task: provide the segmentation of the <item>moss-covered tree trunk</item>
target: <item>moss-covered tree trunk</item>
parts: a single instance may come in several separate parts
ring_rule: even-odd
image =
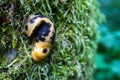
[[[94,0],[41,0],[10,0],[12,1],[6,0],[0,0],[0,80],[5,80],[3,79],[9,80],[13,79],[14,80],[92,80],[93,78],[94,67],[93,64],[95,55],[96,47],[97,30],[96,32],[97,23],[100,21],[100,15],[98,7],[98,3]],[[39,63],[34,63],[31,58],[31,52],[32,48],[30,39],[26,36],[24,35],[22,30],[24,26],[27,21],[28,16],[35,13],[38,13],[43,15],[46,16],[52,20],[56,28],[56,38],[54,43],[51,49],[51,51],[48,57],[43,60]]]

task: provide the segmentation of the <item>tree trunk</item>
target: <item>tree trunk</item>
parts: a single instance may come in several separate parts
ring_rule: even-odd
[[[0,79],[5,79],[26,80],[30,79],[31,80],[93,80],[94,64],[94,59],[96,50],[97,30],[96,30],[98,22],[100,21],[100,17],[101,15],[99,11],[98,4],[96,0],[43,0],[10,0],[12,1],[6,0],[0,0],[0,27],[1,25],[0,32],[1,40],[0,49],[1,53],[0,54]],[[55,41],[52,45],[52,47],[49,55],[45,59],[38,63],[35,63],[31,58],[31,52],[32,50],[31,41],[28,37],[23,34],[23,28],[25,25],[27,21],[29,15],[33,14],[36,13],[41,14],[51,19],[55,26],[56,30],[56,34]]]

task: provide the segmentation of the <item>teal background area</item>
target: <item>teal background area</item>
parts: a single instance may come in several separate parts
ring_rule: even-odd
[[[102,13],[106,16],[106,20],[101,25],[100,24],[98,29],[99,33],[98,46],[96,59],[95,62],[96,72],[95,70],[94,79],[97,80],[120,80],[120,0],[98,0],[100,4],[100,9]]]

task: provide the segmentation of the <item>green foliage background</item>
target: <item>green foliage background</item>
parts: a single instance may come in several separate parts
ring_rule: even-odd
[[[101,4],[100,8],[102,13],[104,13],[106,17],[106,19],[105,23],[101,24],[99,28],[98,29],[100,35],[99,38],[98,49],[98,53],[96,59],[96,72],[94,76],[95,76],[95,80],[120,80],[120,0],[99,0],[100,4]]]
[[[1,36],[0,43],[0,80],[4,79],[9,80],[41,80],[73,80],[92,80],[93,78],[94,67],[93,62],[95,55],[96,50],[97,34],[97,30],[96,32],[97,25],[101,20],[102,15],[100,14],[97,1],[95,0],[63,0],[65,1],[59,0],[51,0],[53,1],[45,0],[10,0],[12,1],[6,0],[0,0],[0,17],[1,22],[0,27],[0,38]],[[52,20],[56,27],[57,32],[56,33],[56,38],[49,56],[45,59],[39,63],[34,63],[31,58],[31,52],[32,48],[30,39],[26,36],[23,33],[23,27],[25,24],[29,15],[33,14],[34,13],[38,13],[43,15],[46,16]]]

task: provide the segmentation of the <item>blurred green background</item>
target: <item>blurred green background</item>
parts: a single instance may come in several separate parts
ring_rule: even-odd
[[[98,50],[95,62],[96,64],[95,63],[96,70],[94,76],[95,80],[120,80],[120,0],[99,0],[100,4],[100,9],[103,14],[104,14],[106,19],[103,24],[100,25],[98,29],[100,35],[98,41],[99,41],[98,44]]]

